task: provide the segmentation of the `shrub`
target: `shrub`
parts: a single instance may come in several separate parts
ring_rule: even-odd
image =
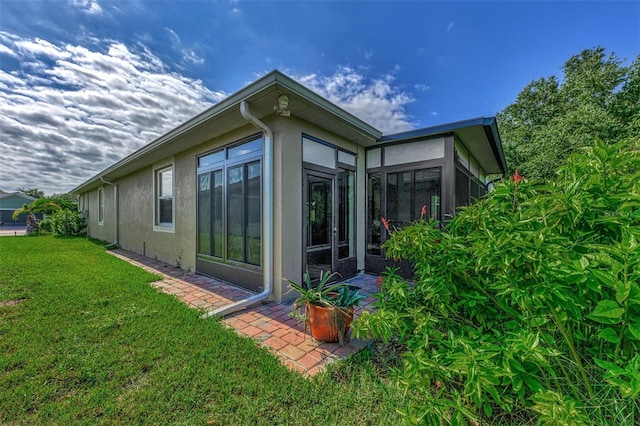
[[[535,420],[543,424],[638,424],[640,414],[640,155],[621,144],[608,146],[598,140],[595,146],[572,155],[550,184],[531,183],[516,174],[481,201],[462,210],[442,231],[428,221],[419,221],[394,232],[384,247],[388,257],[411,260],[415,270],[412,282],[400,278],[393,269],[388,270],[378,296],[376,313],[361,315],[355,326],[356,335],[399,340],[409,348],[403,355],[403,367],[400,379],[412,401],[403,413],[409,423],[462,424],[492,419],[500,423],[527,423]]]
[[[55,236],[74,236],[79,234],[86,226],[84,219],[77,212],[69,210],[64,210],[54,214],[49,218],[51,231]]]
[[[50,219],[49,218],[45,218],[45,219],[40,220],[39,225],[40,229],[40,233],[46,232],[47,233],[52,233],[52,224]]]

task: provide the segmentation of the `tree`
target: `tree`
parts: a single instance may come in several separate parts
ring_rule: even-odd
[[[54,194],[46,197],[49,201],[56,204],[65,210],[77,211],[77,204],[76,197],[72,194],[65,193],[67,194]]]
[[[58,204],[54,203],[49,200],[45,198],[35,199],[31,204],[24,204],[22,208],[17,209],[13,212],[12,217],[14,220],[18,218],[19,215],[24,214],[28,214],[43,213],[47,214],[57,212],[63,210]]]
[[[16,188],[16,191],[21,193],[32,197],[37,199],[40,198],[44,198],[45,196],[45,192],[37,188]]]
[[[640,128],[640,55],[631,66],[625,67],[622,61],[613,54],[607,56],[604,47],[585,50],[569,59],[562,68],[564,74],[561,82],[554,76],[533,81],[526,86],[513,104],[506,107],[498,116],[506,159],[511,173],[517,169],[525,176],[536,179],[548,179],[553,176],[555,169],[565,161],[572,152],[598,138],[614,143],[636,134]]]

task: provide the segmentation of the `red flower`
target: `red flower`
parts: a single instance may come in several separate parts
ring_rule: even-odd
[[[440,239],[436,239],[435,242],[435,243],[439,244],[441,242]]]
[[[383,225],[387,231],[388,233],[389,231],[389,219],[381,218],[381,221]]]
[[[423,217],[427,214],[427,205],[423,205],[421,210],[421,214],[420,218],[422,221]]]
[[[519,174],[518,170],[516,170],[514,174],[511,177],[511,178],[514,182],[515,185],[517,185],[522,181],[524,180],[524,177]]]
[[[378,276],[377,281],[377,283],[376,283],[379,288],[382,287],[383,282],[383,278],[382,276]]]

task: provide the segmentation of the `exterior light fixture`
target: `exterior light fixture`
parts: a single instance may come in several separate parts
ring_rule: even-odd
[[[283,94],[278,97],[278,105],[277,105],[273,107],[275,111],[279,113],[279,115],[285,117],[289,117],[290,115],[290,111],[288,110],[289,104],[289,100],[288,96]]]

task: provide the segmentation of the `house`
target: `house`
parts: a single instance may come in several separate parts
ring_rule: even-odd
[[[37,199],[35,198],[19,192],[8,193],[0,190],[0,224],[5,226],[10,225],[15,225],[26,226],[26,214],[19,215],[15,221],[12,217],[14,211],[21,208],[26,204],[30,204]]]
[[[479,118],[392,135],[385,134],[278,71],[273,71],[71,190],[79,196],[79,207],[87,219],[89,236],[114,243],[128,250],[222,280],[256,292],[256,296],[220,312],[226,313],[265,298],[281,301],[293,298],[285,279],[300,280],[305,270],[316,276],[320,270],[336,271],[347,278],[362,270],[380,272],[386,264],[379,246],[387,238],[379,223],[382,216],[398,227],[420,217],[424,205],[429,216],[441,222],[454,215],[456,208],[483,194],[488,174],[504,174],[506,168],[495,118]]]

